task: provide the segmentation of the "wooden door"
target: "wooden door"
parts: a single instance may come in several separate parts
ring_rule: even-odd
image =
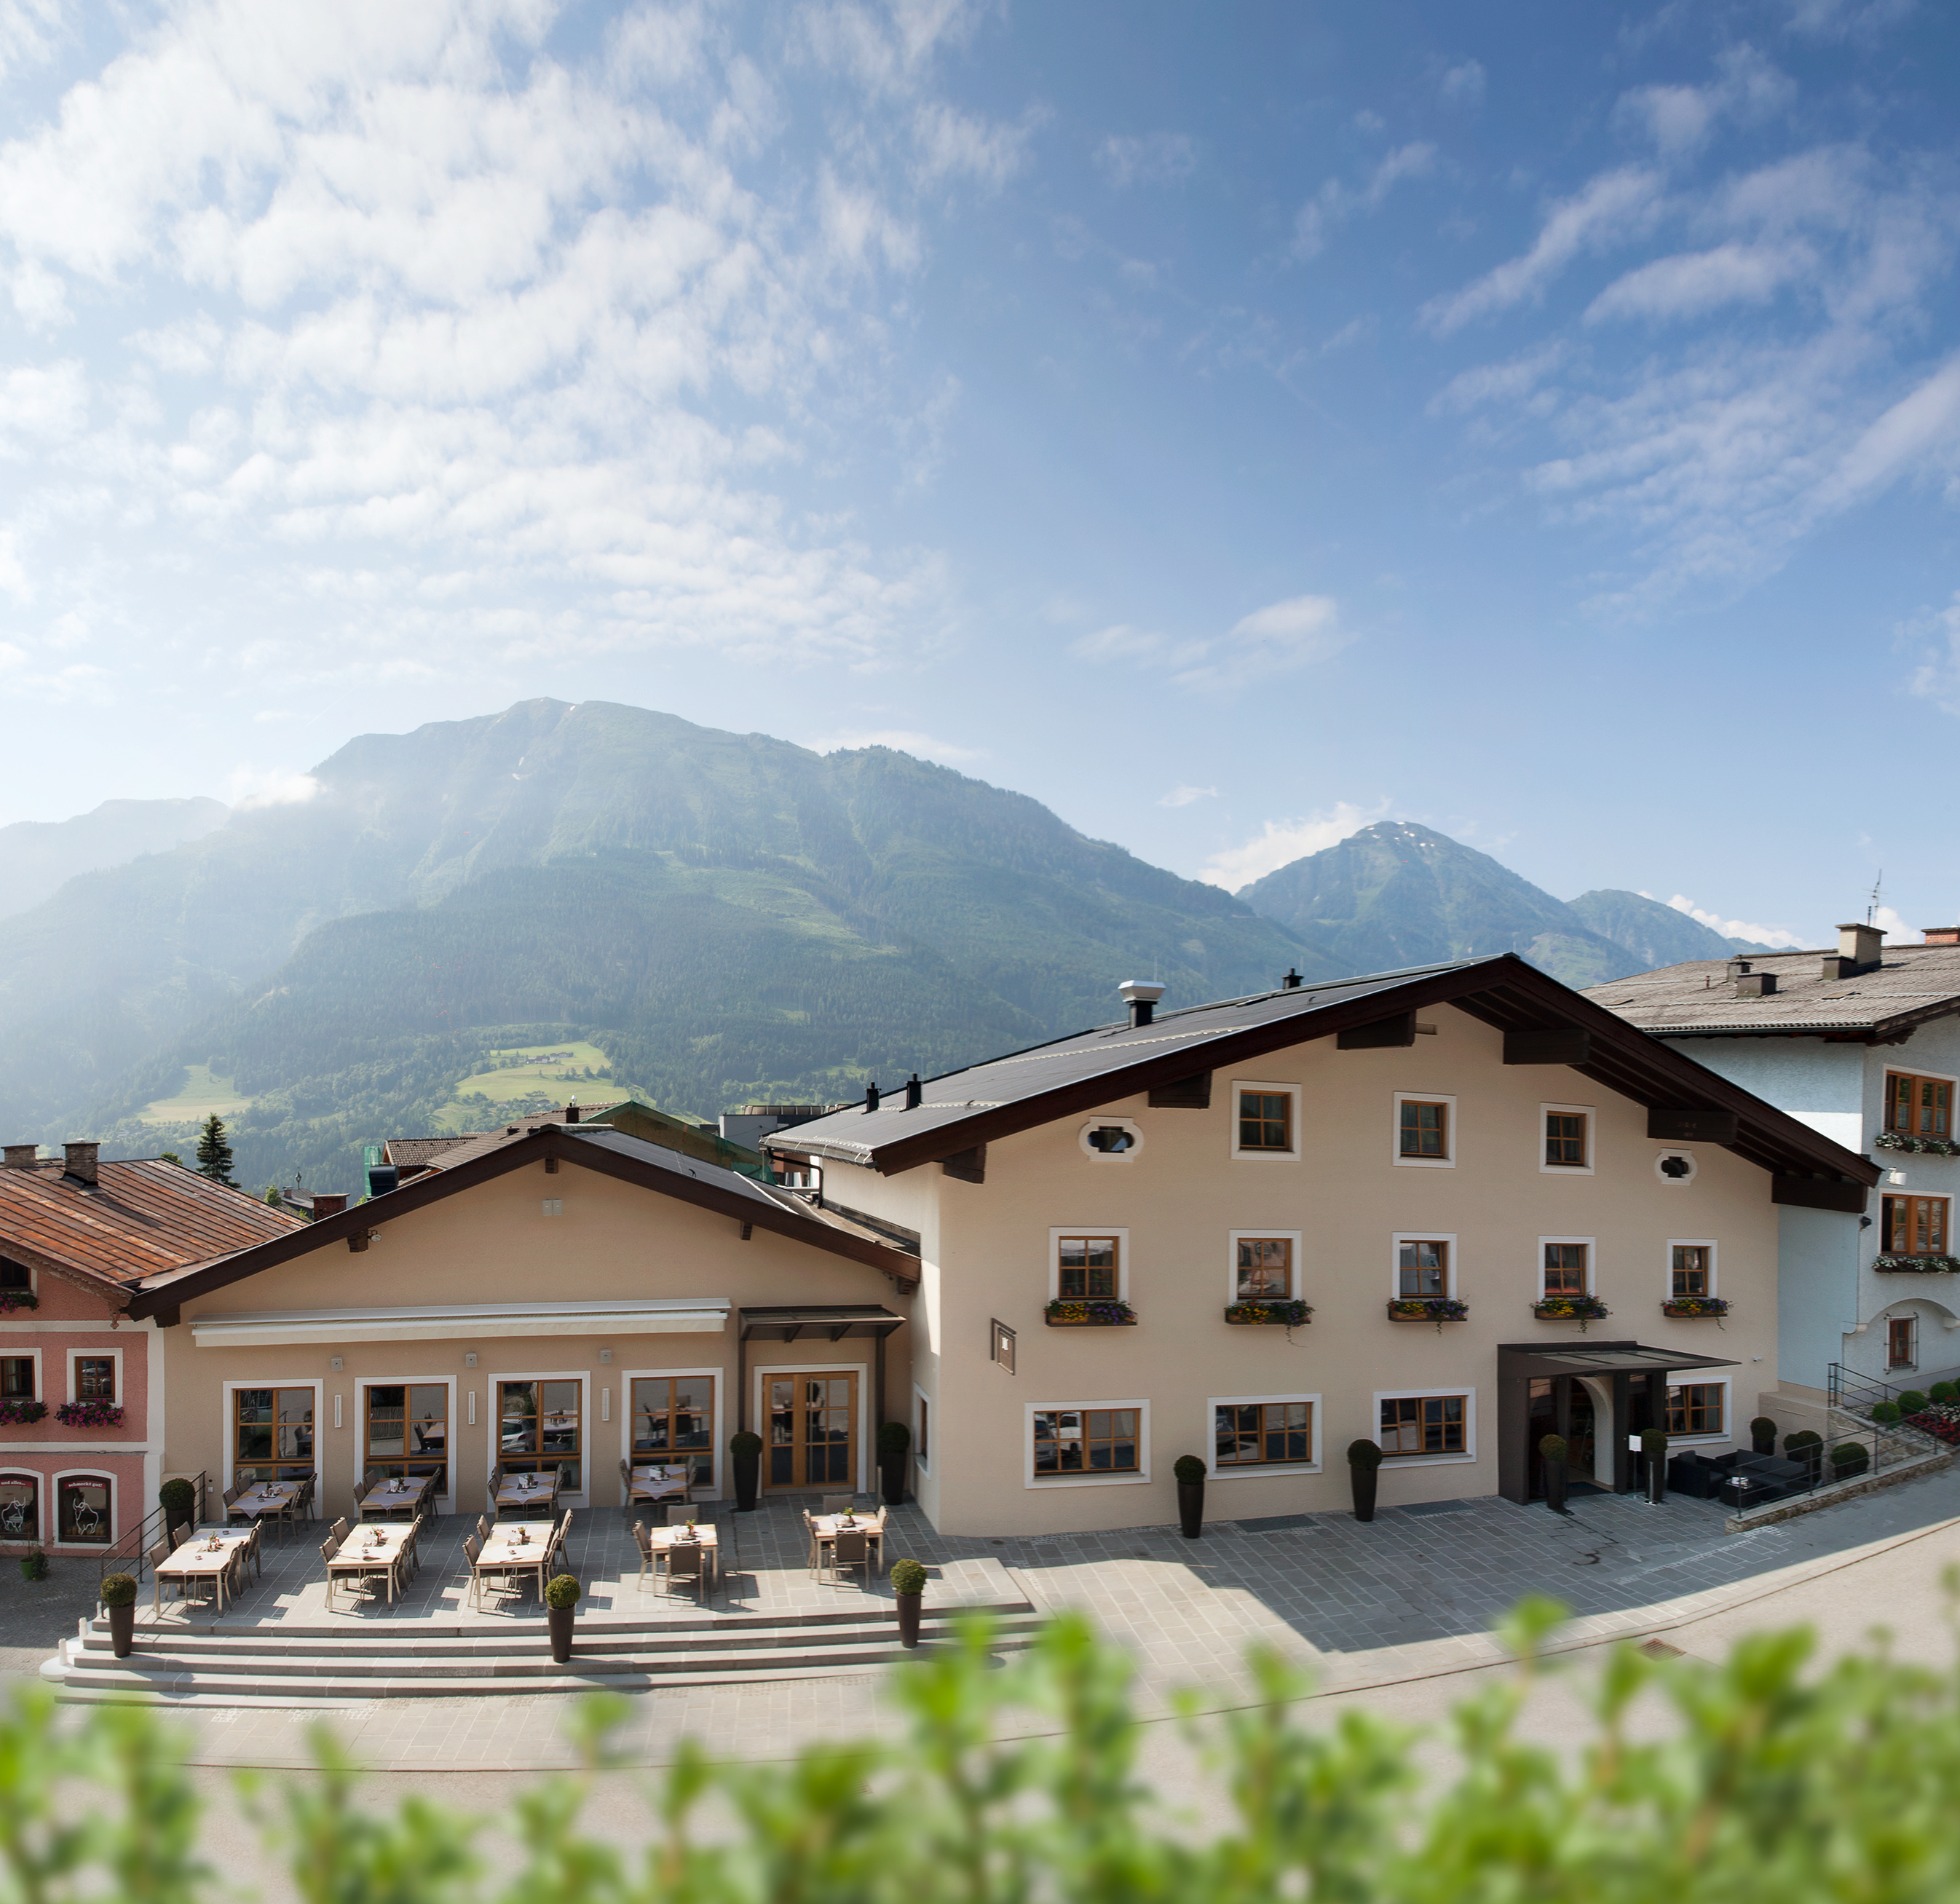
[[[857,1482],[858,1374],[839,1371],[765,1377],[768,1450],[767,1485],[772,1488],[810,1487],[855,1491]]]

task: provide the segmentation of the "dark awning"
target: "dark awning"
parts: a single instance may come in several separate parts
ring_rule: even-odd
[[[1550,1378],[1564,1375],[1605,1377],[1621,1374],[1643,1374],[1737,1366],[1735,1360],[1698,1355],[1677,1349],[1653,1348],[1632,1342],[1601,1343],[1500,1345],[1500,1379]]]
[[[745,1341],[758,1336],[789,1342],[805,1334],[836,1341],[853,1335],[883,1338],[903,1324],[906,1319],[874,1304],[743,1307],[738,1310],[740,1338]]]

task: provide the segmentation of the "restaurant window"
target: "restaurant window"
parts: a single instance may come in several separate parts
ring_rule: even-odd
[[[1669,1385],[1667,1399],[1667,1432],[1671,1435],[1720,1434],[1725,1432],[1725,1384],[1715,1383]]]
[[[1037,1478],[1138,1473],[1141,1472],[1140,1409],[1134,1408],[1037,1409],[1032,1417],[1034,1472]]]
[[[449,1390],[446,1383],[370,1384],[364,1390],[363,1475],[378,1472],[385,1477],[420,1479],[432,1474],[438,1477],[437,1493],[450,1494],[447,1468]]]
[[[1948,1253],[1948,1198],[1893,1196],[1882,1199],[1881,1249],[1888,1254],[1915,1256],[1943,1256]]]
[[[576,1380],[511,1381],[499,1383],[499,1463],[505,1474],[540,1471],[558,1466],[560,1487],[576,1491],[581,1485],[581,1382]]]
[[[34,1477],[18,1474],[0,1474],[0,1539],[39,1539],[38,1485]]]
[[[240,1388],[233,1390],[233,1485],[241,1488],[256,1481],[294,1482],[315,1472],[314,1388],[309,1387]]]
[[[58,1540],[62,1543],[107,1545],[111,1541],[110,1482],[105,1478],[91,1476],[65,1476],[58,1484]]]
[[[1290,1299],[1293,1294],[1293,1243],[1290,1237],[1240,1237],[1236,1240],[1236,1296],[1240,1301]]]
[[[1887,1072],[1885,1130],[1898,1134],[1950,1138],[1953,1135],[1952,1113],[1953,1085],[1951,1081],[1903,1073]]]
[[[1115,1300],[1120,1294],[1119,1238],[1109,1236],[1064,1236],[1058,1239],[1057,1293],[1064,1300]]]
[[[632,1452],[635,1465],[674,1463],[687,1466],[691,1485],[707,1488],[713,1484],[714,1377],[706,1376],[635,1377],[631,1387]]]
[[[1588,1145],[1589,1119],[1586,1113],[1549,1110],[1545,1113],[1545,1164],[1550,1167],[1584,1169],[1589,1163]]]
[[[1399,1104],[1399,1154],[1405,1158],[1447,1159],[1449,1106],[1446,1103],[1405,1098]]]
[[[116,1400],[116,1362],[113,1357],[78,1356],[75,1360],[75,1396],[78,1400],[97,1400],[113,1403]]]
[[[1242,1088],[1237,1092],[1236,1151],[1239,1154],[1290,1155],[1293,1150],[1293,1093],[1286,1089]]]
[[[1912,1368],[1917,1365],[1916,1318],[1910,1317],[1887,1319],[1888,1369]]]
[[[1713,1250],[1709,1244],[1677,1244],[1671,1246],[1671,1296],[1675,1299],[1712,1296],[1713,1293]]]
[[[1306,1463],[1312,1460],[1312,1403],[1304,1400],[1224,1404],[1214,1406],[1214,1466],[1220,1469],[1279,1463]]]
[[[28,1400],[36,1399],[36,1362],[33,1356],[11,1356],[0,1358],[0,1399]]]
[[[1583,1295],[1588,1292],[1590,1245],[1584,1241],[1546,1242],[1543,1246],[1543,1294],[1548,1297],[1559,1295]]]
[[[1406,1297],[1446,1295],[1449,1294],[1450,1244],[1444,1239],[1402,1238],[1398,1244],[1398,1296]]]
[[[1380,1401],[1379,1441],[1386,1456],[1458,1455],[1466,1451],[1466,1397],[1459,1393],[1433,1396],[1387,1398]]]

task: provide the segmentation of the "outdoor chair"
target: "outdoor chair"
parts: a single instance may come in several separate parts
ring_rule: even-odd
[[[336,1544],[345,1542],[349,1531],[349,1524],[345,1517],[338,1518],[332,1524],[329,1531]]]
[[[822,1497],[821,1511],[826,1515],[842,1514],[850,1511],[854,1507],[855,1496],[854,1492],[840,1495],[827,1495]]]
[[[228,1524],[234,1520],[242,1520],[249,1522],[253,1518],[249,1513],[240,1516],[235,1510],[235,1504],[241,1491],[234,1486],[223,1490],[222,1501],[226,1513]]]
[[[476,1538],[479,1543],[488,1539],[494,1524],[488,1514],[479,1514],[476,1526]]]
[[[807,1539],[807,1568],[813,1575],[819,1565],[820,1544],[812,1514],[806,1508],[801,1511]]]
[[[476,1539],[466,1538],[463,1546],[471,1565],[470,1605],[480,1607],[482,1591],[486,1584],[495,1583],[502,1590],[508,1590],[514,1578],[509,1570],[500,1566],[486,1569],[480,1565],[481,1546]]]
[[[169,1536],[171,1548],[173,1551],[182,1546],[191,1536],[191,1529],[186,1525],[180,1524],[170,1528]]]
[[[632,1525],[632,1531],[639,1554],[640,1566],[639,1579],[642,1586],[649,1571],[658,1572],[656,1555],[645,1523],[636,1521]]]
[[[705,1579],[705,1552],[702,1546],[676,1544],[668,1546],[666,1552],[667,1591],[670,1594],[676,1579],[692,1579],[695,1584],[698,1599],[702,1596]]]
[[[331,1562],[338,1553],[341,1543],[339,1538],[330,1535],[329,1538],[321,1542],[319,1550],[324,1562]]]
[[[868,1586],[869,1562],[869,1536],[863,1529],[838,1530],[832,1539],[829,1564],[831,1579],[835,1580],[847,1568],[855,1568],[862,1571]]]
[[[248,1537],[238,1544],[237,1578],[242,1584],[246,1564],[249,1562],[255,1579],[262,1578],[262,1564],[260,1545],[261,1527],[255,1520]]]
[[[420,1571],[418,1540],[427,1517],[418,1513],[412,1521],[404,1538],[400,1555],[400,1565],[403,1582]]]
[[[145,1557],[153,1568],[161,1561],[167,1559],[171,1550],[171,1544],[167,1538],[159,1539],[148,1549]]]
[[[654,1511],[660,1514],[662,1524],[671,1526],[683,1525],[691,1519],[698,1520],[700,1517],[693,1506],[686,1501],[678,1502],[666,1502]]]

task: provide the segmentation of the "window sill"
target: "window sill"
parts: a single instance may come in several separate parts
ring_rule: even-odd
[[[1478,1457],[1472,1453],[1385,1456],[1379,1466],[1382,1469],[1408,1469],[1449,1465],[1474,1464]]]
[[[1452,1157],[1422,1157],[1398,1155],[1392,1160],[1397,1167],[1427,1168],[1456,1168],[1456,1160]]]
[[[1233,1464],[1211,1469],[1208,1478],[1214,1482],[1317,1476],[1325,1471],[1322,1462]]]
[[[1150,1477],[1146,1474],[1113,1474],[1107,1475],[1062,1475],[1033,1477],[1024,1482],[1024,1488],[1029,1490],[1137,1485],[1147,1483]]]

